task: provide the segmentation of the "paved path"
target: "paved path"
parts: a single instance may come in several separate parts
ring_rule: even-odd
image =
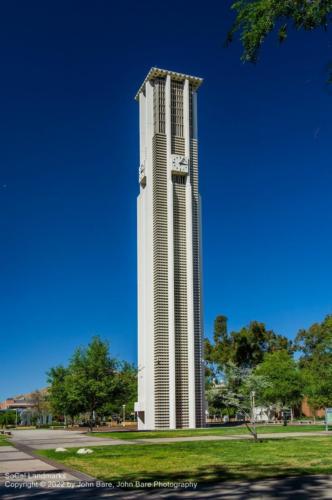
[[[34,455],[34,450],[39,449],[47,449],[61,447],[85,447],[123,444],[123,441],[106,439],[100,439],[87,436],[79,431],[74,432],[63,430],[14,430],[12,433],[11,443],[15,446],[0,446],[0,484],[4,487],[12,482],[16,484],[6,489],[18,491],[20,487],[27,490],[28,485],[36,484],[40,487],[44,485],[63,484],[70,488],[79,485],[81,481],[93,481],[94,478],[66,467],[46,458]]]
[[[91,480],[91,477],[69,469],[54,463],[53,461],[45,460],[35,456],[28,451],[24,451],[12,446],[0,446],[0,488],[4,491],[16,491],[22,488],[27,492],[28,485],[38,485],[38,487],[42,487],[49,483],[57,481],[61,481],[65,482],[72,487],[79,484],[83,480]]]
[[[120,440],[101,439],[88,436],[79,431],[53,430],[13,430],[11,442],[14,446],[0,446],[0,487],[10,495],[10,491],[15,491],[15,496],[18,491],[30,491],[31,486],[37,485],[39,492],[45,486],[55,491],[62,485],[67,489],[80,488],[81,482],[93,484],[94,478],[74,470],[47,458],[36,456],[33,450],[42,449],[50,449],[60,447],[83,447],[131,444]]]
[[[12,431],[12,441],[14,444],[26,446],[33,449],[53,449],[59,447],[69,448],[70,447],[84,447],[126,444],[126,441],[113,439],[93,437],[87,435],[79,431],[56,430],[40,429],[36,429],[32,430],[16,430]]]
[[[126,440],[89,436],[79,431],[55,430],[39,429],[37,430],[21,430],[13,431],[12,442],[18,446],[24,446],[33,449],[54,449],[58,447],[70,448],[79,447],[104,446],[129,445],[157,444],[178,442],[209,441],[251,440],[252,436],[248,434],[230,435],[211,435],[183,437],[150,438]],[[288,438],[332,436],[331,432],[320,431],[312,432],[305,432],[289,432],[260,434],[259,439],[279,439]]]

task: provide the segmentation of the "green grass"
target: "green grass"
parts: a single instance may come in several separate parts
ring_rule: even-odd
[[[0,446],[6,446],[10,445],[9,441],[8,440],[5,436],[0,434]]]
[[[332,474],[332,437],[316,437],[314,438],[290,438],[279,440],[265,440],[260,442],[248,441],[220,441],[182,442],[165,444],[94,447],[94,453],[90,455],[80,456],[76,454],[77,448],[61,453],[56,453],[52,450],[39,450],[38,454],[60,461],[68,466],[86,473],[104,481],[111,481],[115,483],[119,481],[133,482],[135,487],[135,481],[174,481],[178,482],[189,481],[200,483],[222,481],[232,479],[258,479],[270,477],[312,474]]]
[[[248,431],[245,426],[235,426],[233,427],[205,428],[203,429],[188,429],[169,431],[151,431],[147,432],[143,431],[129,431],[94,433],[88,434],[96,437],[130,440],[136,439],[157,438],[180,437],[202,436],[211,435],[215,436],[226,435],[248,434]],[[325,426],[321,425],[307,425],[290,425],[286,426],[280,425],[273,425],[257,426],[258,432],[259,434],[270,433],[293,432],[300,432],[321,431],[325,430]]]

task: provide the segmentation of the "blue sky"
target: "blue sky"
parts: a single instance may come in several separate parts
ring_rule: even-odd
[[[2,5],[0,37],[1,74],[0,89],[0,313],[1,357],[0,399],[45,385],[45,373],[50,366],[66,362],[76,346],[87,343],[96,332],[110,341],[113,355],[136,362],[136,198],[138,191],[138,108],[133,96],[152,65],[201,76],[205,81],[199,92],[200,186],[203,203],[203,231],[205,334],[211,335],[214,316],[220,313],[228,316],[230,329],[237,329],[254,319],[265,322],[268,327],[291,338],[302,328],[332,312],[332,206],[331,185],[332,91],[326,85],[326,65],[331,58],[332,33],[291,33],[287,42],[280,48],[274,36],[267,41],[257,66],[241,64],[239,42],[227,49],[223,48],[224,36],[232,19],[227,2],[205,2],[194,7],[191,1],[174,4],[121,2],[61,0],[54,3],[36,1],[11,1]]]

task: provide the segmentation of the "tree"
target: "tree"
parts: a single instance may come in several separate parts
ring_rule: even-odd
[[[264,377],[268,384],[261,392],[261,398],[265,405],[273,405],[281,410],[295,407],[303,400],[303,379],[300,371],[296,363],[288,351],[282,350],[266,354],[263,361],[255,370],[256,375]]]
[[[31,392],[30,398],[33,405],[32,410],[33,408],[33,419],[37,425],[42,423],[42,419],[44,414],[49,412],[50,407],[45,390],[42,391],[37,389],[32,394]]]
[[[332,363],[330,359],[321,360],[314,359],[311,363],[305,366],[302,370],[303,377],[305,381],[304,388],[304,393],[307,398],[309,406],[311,407],[315,415],[317,410],[332,406]]]
[[[66,422],[67,415],[70,419],[73,426],[74,422],[74,418],[83,410],[83,405],[81,400],[71,389],[71,374],[68,369],[60,365],[50,369],[48,373],[48,383],[50,384],[48,394],[50,405],[53,413],[59,417],[64,417]]]
[[[256,321],[252,321],[248,326],[244,327],[239,331],[228,334],[227,329],[227,318],[224,316],[217,316],[214,325],[213,344],[207,338],[205,341],[205,358],[208,364],[208,368],[215,376],[222,372],[225,365],[231,361],[235,366],[243,368],[253,368],[262,362],[266,353],[282,350],[291,351],[291,342],[285,337],[277,334],[271,330],[267,330],[263,323]]]
[[[236,12],[236,18],[227,36],[227,42],[230,43],[233,39],[236,32],[240,32],[240,37],[243,47],[242,60],[256,63],[261,46],[265,39],[274,29],[278,29],[278,37],[280,42],[285,41],[290,25],[299,30],[311,31],[318,28],[326,29],[331,20],[332,4],[332,0],[236,0],[230,8]]]
[[[80,402],[82,410],[89,414],[89,424],[90,430],[92,430],[97,412],[102,409],[105,404],[117,398],[121,390],[117,373],[119,365],[116,359],[110,357],[108,342],[101,340],[98,336],[93,338],[90,344],[85,348],[78,348],[75,352],[70,361],[68,368],[68,383],[67,392],[69,400]]]
[[[295,341],[295,349],[302,354],[299,361],[305,382],[304,387],[304,395],[308,398],[308,402],[314,411],[324,407],[332,405],[332,315],[328,315],[321,323],[316,323],[310,326],[307,330],[303,329],[298,332]]]
[[[239,413],[243,416],[246,427],[256,442],[258,438],[256,427],[255,416],[255,401],[261,401],[262,392],[269,384],[265,377],[257,374],[250,368],[237,367],[232,363],[228,363],[225,367],[225,384],[218,388],[208,390],[208,396],[213,404],[217,404],[222,408],[232,409]]]
[[[208,387],[214,385],[217,376],[222,372],[225,365],[230,359],[230,340],[227,331],[227,317],[219,314],[214,321],[213,344],[208,338],[204,339],[204,348],[206,364],[206,386]]]
[[[233,410],[231,413],[229,405],[227,407],[225,396],[227,392],[227,387],[223,384],[217,384],[215,385],[211,384],[206,391],[206,398],[208,405],[209,416],[219,414],[221,415],[225,409],[229,417],[233,414]]]
[[[7,426],[12,426],[16,424],[16,422],[17,416],[15,411],[11,410],[6,410],[2,412],[0,412],[0,426],[3,427]]]
[[[134,412],[134,406],[137,396],[137,370],[135,366],[125,361],[119,364],[119,368],[117,372],[117,393],[111,402],[107,402],[104,406],[102,410],[104,414],[109,415],[115,414],[120,417],[122,414],[123,405],[125,404],[127,413],[130,414]]]
[[[295,339],[295,349],[303,354],[300,360],[302,366],[309,364],[315,359],[319,360],[331,357],[332,361],[332,315],[327,315],[322,323],[315,323],[306,330],[302,329],[299,331]]]
[[[121,409],[125,403],[130,413],[133,409],[137,391],[137,372],[132,364],[125,362],[120,362],[110,356],[109,343],[95,336],[87,347],[76,349],[67,367],[57,366],[50,369],[48,373],[49,393],[49,401],[53,411],[58,415],[69,416],[73,425],[74,418],[83,413],[89,413],[89,424],[91,431],[97,417]]]

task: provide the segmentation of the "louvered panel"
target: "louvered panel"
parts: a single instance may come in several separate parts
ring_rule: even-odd
[[[174,292],[175,314],[175,350],[176,392],[176,424],[178,428],[189,427],[189,422],[188,374],[188,333],[187,310],[187,262],[186,239],[186,196],[185,185],[181,176],[173,176],[173,202],[174,258]]]
[[[169,427],[169,353],[168,330],[168,267],[167,244],[167,187],[166,136],[161,134],[156,134],[153,139],[153,166],[154,170],[153,183],[153,242],[154,246],[153,261],[154,305],[154,341],[155,363],[155,426],[160,429]]]

